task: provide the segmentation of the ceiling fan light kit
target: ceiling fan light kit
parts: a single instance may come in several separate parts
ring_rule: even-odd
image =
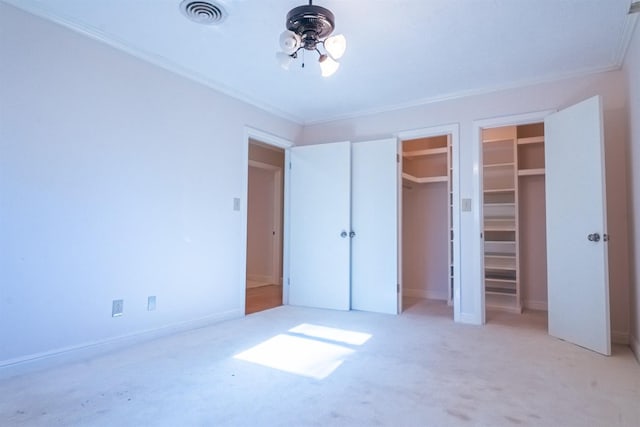
[[[318,53],[319,57],[318,61],[320,65],[322,76],[327,77],[335,73],[340,65],[338,61],[343,55],[346,49],[346,38],[342,35],[330,36],[335,27],[335,18],[332,12],[324,7],[313,5],[311,0],[309,0],[309,4],[296,7],[289,11],[286,18],[286,29],[280,36],[280,45],[281,51],[276,53],[276,58],[281,67],[288,70],[291,64],[298,56],[300,50],[314,51]],[[301,66],[304,67],[304,58]]]

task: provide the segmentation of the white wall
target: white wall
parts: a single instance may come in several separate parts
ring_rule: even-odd
[[[621,71],[616,71],[459,99],[444,101],[407,109],[337,121],[306,126],[303,132],[303,143],[308,144],[342,140],[358,141],[385,137],[402,131],[451,123],[460,123],[460,198],[472,198],[473,190],[472,132],[474,120],[507,116],[551,109],[561,109],[597,94],[603,95],[605,126],[608,203],[608,233],[616,237],[609,242],[612,331],[616,341],[625,341],[628,336],[629,293],[628,268],[625,150],[627,113],[626,108],[626,85]],[[482,288],[480,278],[475,276],[472,269],[474,257],[480,249],[471,244],[475,235],[474,212],[461,212],[461,318],[479,318],[475,301]],[[477,209],[478,200],[473,200],[473,210]]]
[[[623,68],[628,86],[629,130],[629,141],[627,162],[629,177],[629,187],[630,200],[629,205],[631,262],[631,290],[629,299],[631,307],[631,343],[637,358],[640,360],[640,79],[640,30],[637,23],[635,30]]]
[[[72,348],[165,327],[211,321],[244,314],[244,226],[241,212],[233,211],[233,198],[240,197],[244,206],[246,187],[246,146],[245,125],[293,140],[301,133],[300,127],[68,30],[0,3],[0,304],[0,366]],[[111,318],[111,300],[124,298],[124,317]],[[146,312],[148,295],[157,296],[157,311]]]

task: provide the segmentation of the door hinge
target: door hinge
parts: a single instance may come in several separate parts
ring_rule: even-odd
[[[398,282],[397,287],[397,293],[400,293],[400,285]]]
[[[400,156],[397,152],[396,157],[397,163],[400,163]]]

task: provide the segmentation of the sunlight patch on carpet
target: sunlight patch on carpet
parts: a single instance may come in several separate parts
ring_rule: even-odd
[[[344,359],[355,351],[346,347],[306,338],[282,334],[267,340],[250,349],[238,354],[233,358],[254,363],[271,368],[316,379],[323,379],[328,376],[343,363]]]
[[[371,338],[372,334],[304,323],[290,329],[286,333],[275,336],[245,351],[233,356],[236,359],[245,361],[286,372],[322,380],[332,374],[344,361],[348,356],[354,353],[355,349],[348,347],[363,345]]]
[[[353,345],[362,345],[371,338],[371,334],[340,329],[304,323],[289,330],[290,333],[294,333],[316,338]]]

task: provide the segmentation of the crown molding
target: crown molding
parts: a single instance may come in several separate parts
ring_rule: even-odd
[[[635,28],[637,24],[638,14],[634,13],[635,14],[628,14],[625,23],[623,30],[621,34],[617,49],[614,54],[613,59],[614,63],[620,68],[623,66],[626,55],[634,33]]]
[[[348,114],[331,116],[316,120],[303,122],[304,126],[318,125],[337,121],[354,119],[373,115],[414,108],[417,108],[431,104],[482,95],[520,88],[555,82],[596,74],[618,70],[620,66],[616,64],[612,64],[601,67],[595,67],[583,69],[567,73],[554,73],[541,78],[530,79],[499,85],[491,85],[475,89],[452,92],[447,94],[423,98],[417,100],[380,107],[360,110]]]
[[[202,85],[278,117],[302,126],[314,126],[337,121],[348,120],[407,109],[417,108],[431,104],[532,86],[621,69],[636,25],[638,14],[628,15],[616,50],[612,57],[612,64],[600,67],[592,67],[565,73],[555,73],[539,78],[527,79],[505,84],[491,85],[479,88],[452,92],[445,94],[394,104],[362,109],[345,114],[331,115],[307,121],[302,117],[283,110],[270,104],[259,101],[244,93],[215,81],[201,74],[178,65],[163,57],[132,47],[127,43],[96,28],[79,23],[70,18],[54,14],[40,3],[36,5],[15,0],[0,0],[0,3],[5,3],[31,14],[56,23],[75,32],[110,46],[118,50]]]
[[[299,125],[305,124],[303,118],[289,113],[269,104],[257,100],[240,91],[219,83],[199,73],[181,66],[165,58],[134,47],[112,35],[93,27],[78,22],[70,18],[56,14],[47,9],[41,4],[24,3],[17,0],[0,0],[0,3],[4,3],[43,19],[53,22],[77,33],[107,45],[117,50],[187,79],[203,85],[220,93],[255,107],[266,112]]]

